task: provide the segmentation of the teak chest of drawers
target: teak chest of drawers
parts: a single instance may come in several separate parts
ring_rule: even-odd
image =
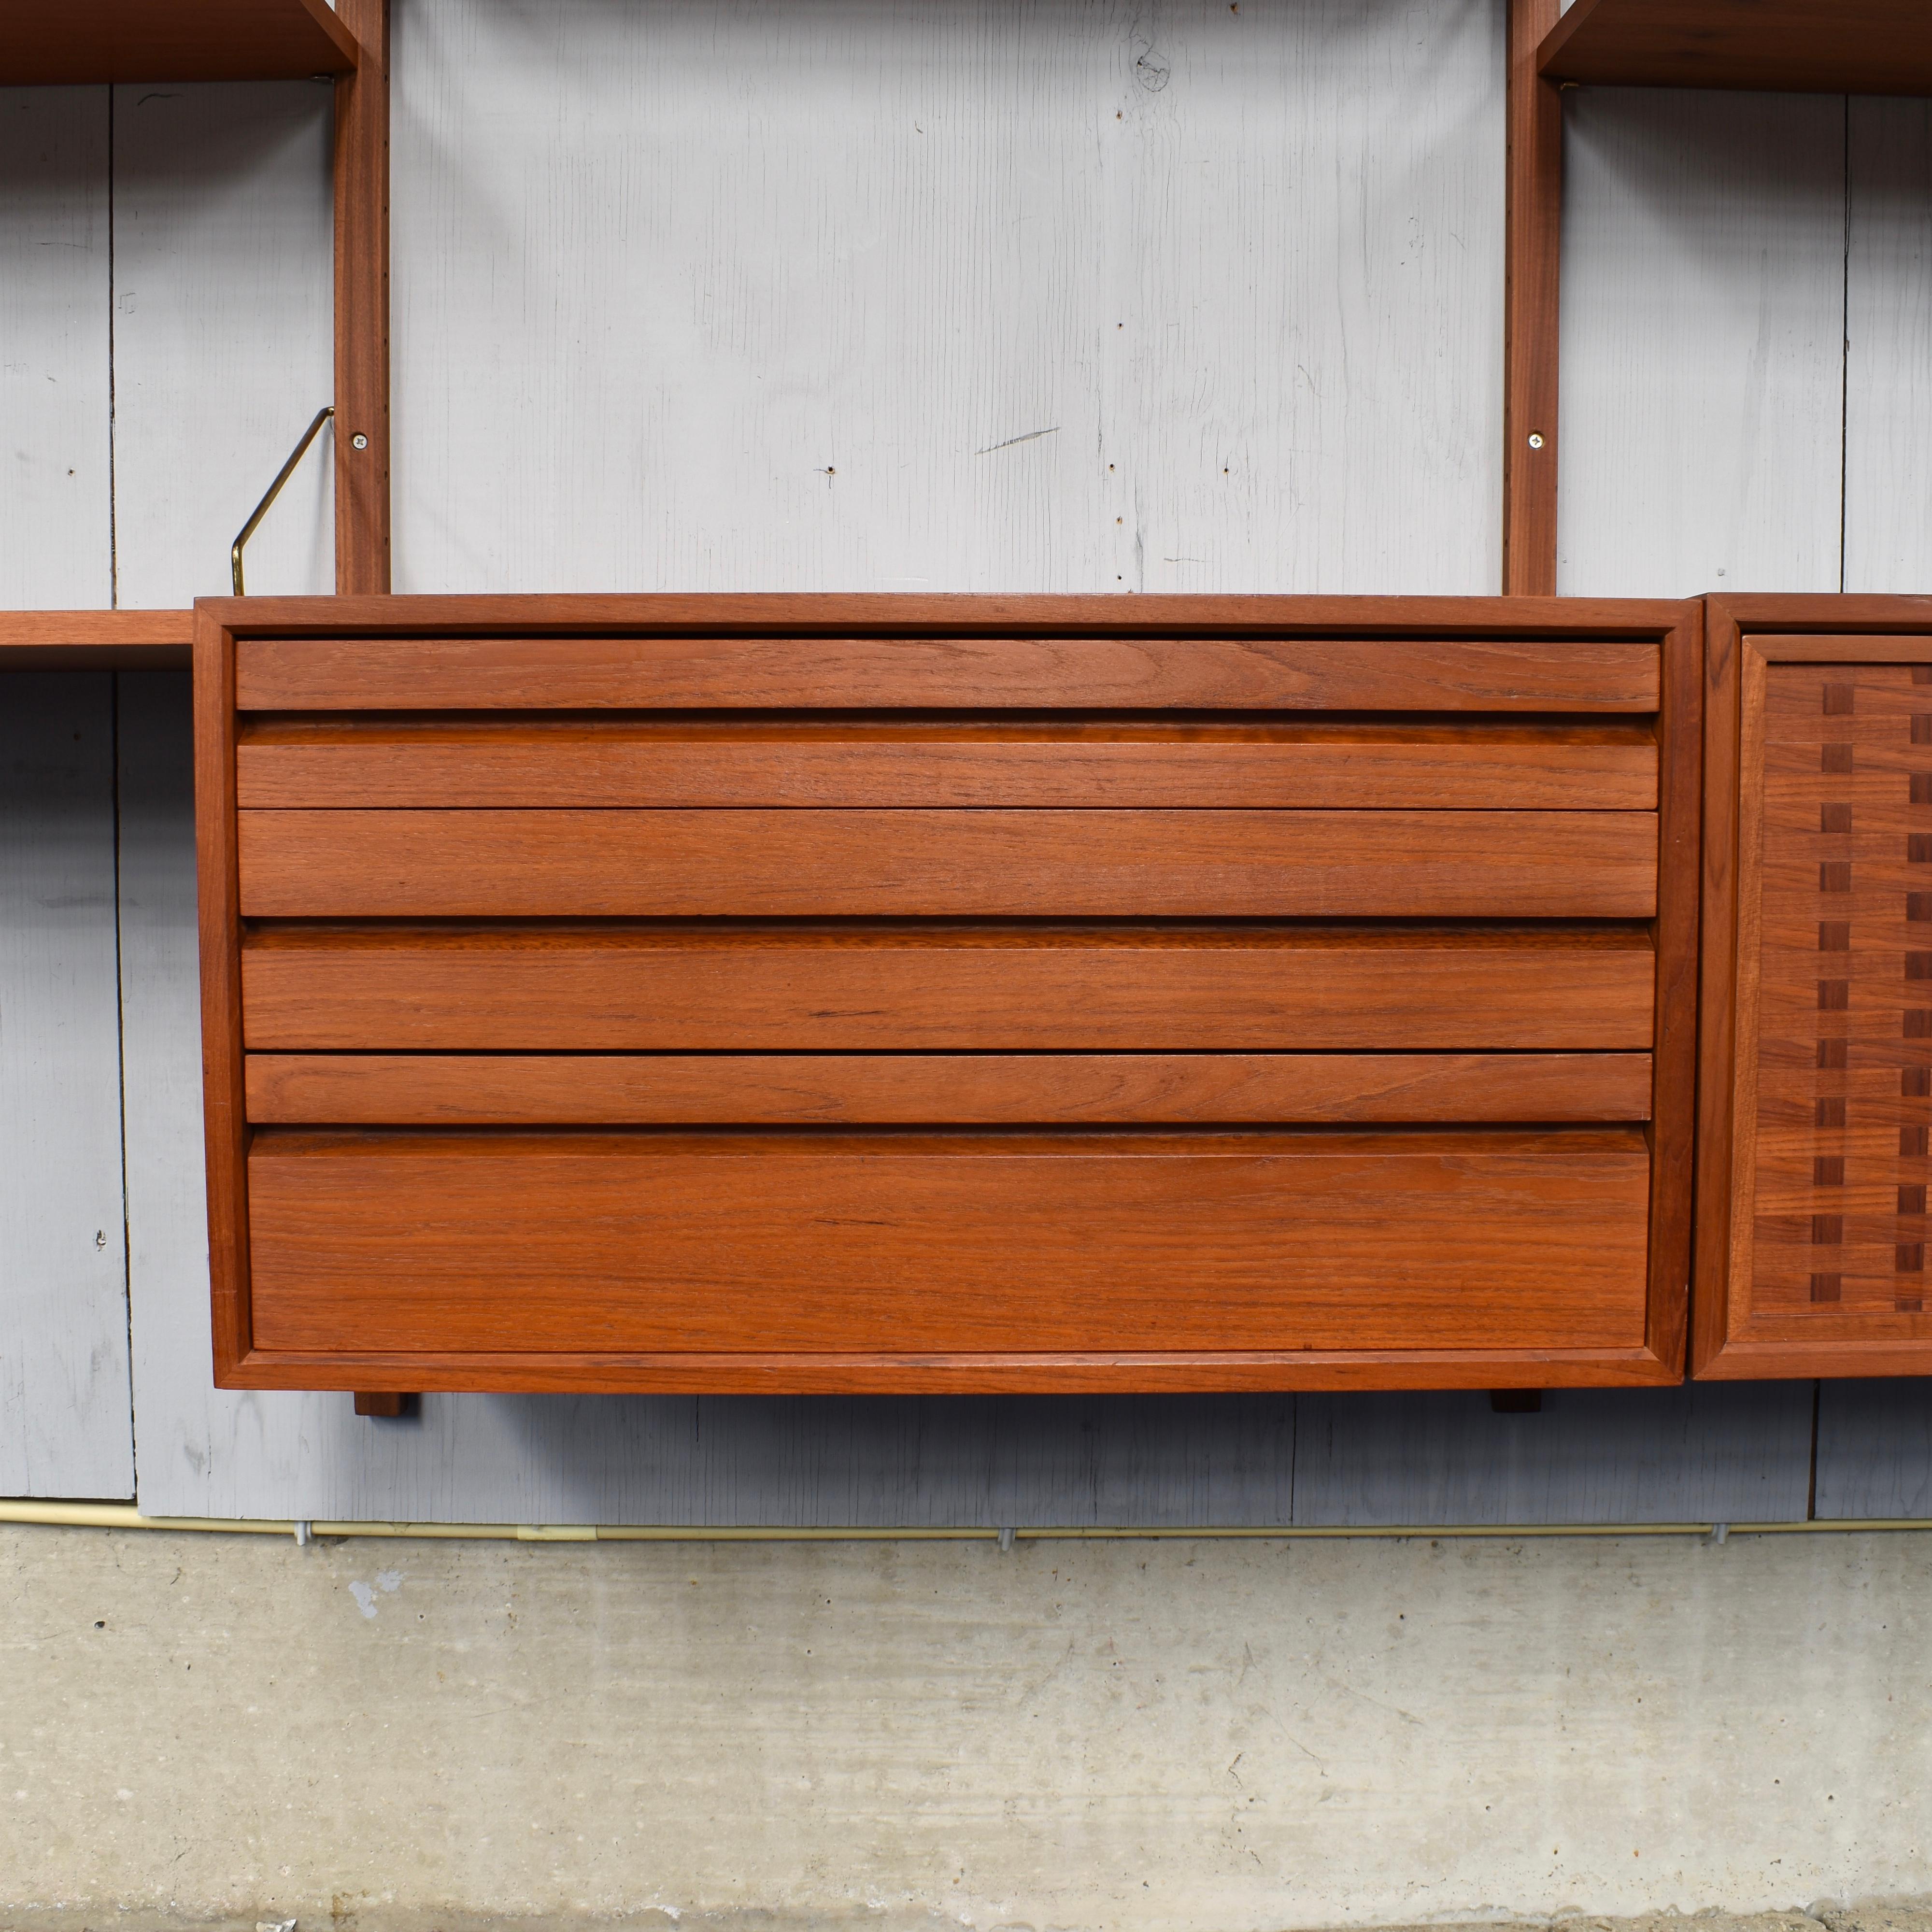
[[[216,1371],[224,1386],[766,1391],[1170,1390],[1641,1383],[1682,1374],[1689,1240],[1700,730],[1697,606],[1522,599],[650,597],[211,601],[198,610],[196,752]]]

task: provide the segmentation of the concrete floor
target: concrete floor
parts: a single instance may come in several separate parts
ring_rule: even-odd
[[[0,1528],[0,1925],[272,1918],[457,1932],[482,1918],[619,1917],[766,1927],[1172,1928],[1207,1932],[1512,1917],[1810,1908],[1848,1932],[1932,1932],[1925,1915],[1838,1911],[1830,1902],[1932,1895],[1932,1534],[1763,1537],[1107,1542],[538,1545],[362,1540],[314,1546],[240,1536]]]

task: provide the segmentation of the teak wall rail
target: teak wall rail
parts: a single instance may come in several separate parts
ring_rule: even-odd
[[[210,1198],[218,1378],[227,1385],[773,1390],[1207,1389],[1646,1383],[1682,1374],[1688,1242],[1699,686],[1696,607],[1490,599],[666,598],[230,601],[200,607],[196,689]]]

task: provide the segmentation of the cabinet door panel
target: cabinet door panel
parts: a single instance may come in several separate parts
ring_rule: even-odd
[[[1924,640],[1925,662],[1862,661],[1859,638],[1781,637],[1774,628],[1741,638],[1725,732],[1714,742],[1712,782],[1733,787],[1733,854],[1736,899],[1720,902],[1708,973],[1724,968],[1706,1041],[1707,1184],[1723,1237],[1707,1234],[1700,1255],[1698,1367],[1705,1376],[1892,1374],[1932,1368],[1932,1323],[1925,1288],[1932,1131],[1932,635]]]

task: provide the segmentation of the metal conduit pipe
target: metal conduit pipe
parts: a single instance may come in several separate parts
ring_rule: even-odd
[[[132,1504],[0,1500],[0,1524],[292,1536],[298,1542],[351,1537],[442,1538],[533,1542],[787,1542],[915,1540],[1025,1540],[1244,1539],[1303,1540],[1696,1535],[1720,1542],[1733,1535],[1932,1531],[1932,1520],[1899,1519],[1738,1523],[1175,1528],[1138,1526],[836,1528],[386,1522],[146,1516]]]

